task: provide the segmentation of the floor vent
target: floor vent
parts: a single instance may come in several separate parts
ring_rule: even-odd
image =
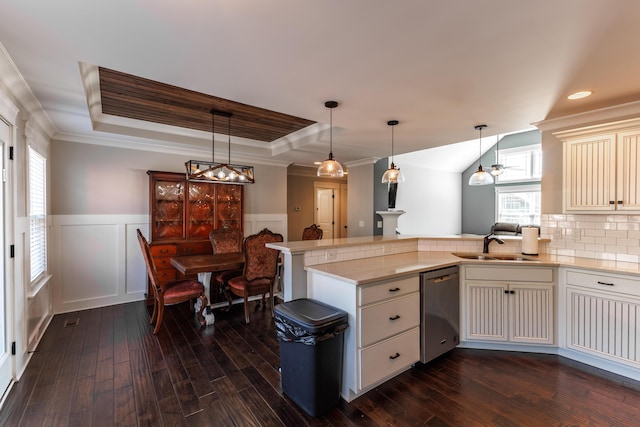
[[[65,320],[63,327],[73,326],[77,326],[79,323],[79,318],[74,318],[76,319],[69,319]]]

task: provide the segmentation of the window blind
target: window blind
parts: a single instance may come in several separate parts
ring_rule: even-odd
[[[46,233],[46,159],[31,147],[29,147],[29,208],[30,230],[30,261],[31,283],[46,272],[46,248],[47,244]]]

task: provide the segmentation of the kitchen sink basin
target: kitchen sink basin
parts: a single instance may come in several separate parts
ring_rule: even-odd
[[[518,254],[493,254],[471,253],[451,253],[455,256],[460,258],[473,260],[502,261],[528,261],[539,262],[536,258],[525,256]]]

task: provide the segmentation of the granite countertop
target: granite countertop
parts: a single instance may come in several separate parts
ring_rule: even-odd
[[[521,267],[526,266],[537,267],[541,266],[564,267],[574,267],[599,271],[603,273],[626,274],[640,276],[640,264],[603,260],[542,254],[532,257],[534,261],[527,260],[517,261],[493,260],[470,260],[457,257],[450,252],[422,251],[411,252],[323,264],[313,265],[304,268],[308,271],[336,278],[355,285],[360,285],[382,280],[388,280],[403,276],[446,267],[454,265],[493,265]]]

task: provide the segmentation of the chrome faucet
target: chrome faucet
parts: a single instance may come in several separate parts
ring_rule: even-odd
[[[503,245],[504,241],[490,234],[485,236],[484,235],[483,253],[487,254],[488,252],[489,254],[489,245],[492,241],[496,241],[498,243]]]

